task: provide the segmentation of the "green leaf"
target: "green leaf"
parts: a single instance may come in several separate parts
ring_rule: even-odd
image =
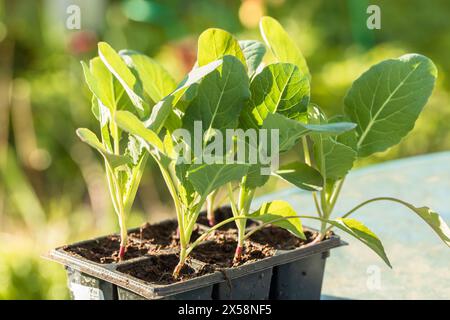
[[[381,242],[377,236],[368,228],[363,224],[355,219],[343,218],[339,218],[334,220],[330,220],[318,217],[310,216],[302,216],[303,219],[310,219],[325,222],[349,234],[359,240],[366,245],[371,249],[379,256],[380,256],[387,265],[392,268],[392,267]]]
[[[135,69],[142,83],[144,89],[153,101],[158,102],[168,95],[173,92],[176,87],[176,82],[172,77],[158,62],[147,56],[137,52],[129,50],[121,50],[119,54],[125,59],[129,59],[129,65],[134,69]]]
[[[86,82],[90,90],[97,99],[105,106],[110,110],[114,110],[115,106],[113,102],[113,90],[112,75],[109,71],[104,65],[99,58],[95,58],[90,61],[90,68],[82,61],[81,62]]]
[[[244,104],[250,95],[248,77],[242,64],[239,60],[231,56],[225,56],[221,67],[217,70],[212,72],[204,77],[198,88],[197,95],[186,111],[183,120],[183,128],[189,130],[194,136],[194,121],[201,121],[204,132],[208,132],[212,128],[223,131],[237,127],[239,116]]]
[[[330,179],[336,181],[344,177],[352,168],[357,155],[356,151],[350,147],[338,142],[334,137],[322,137],[322,144],[315,143],[314,148],[314,154],[316,159],[318,159],[318,166],[320,171],[326,179]],[[322,150],[318,150],[321,145]]]
[[[141,180],[148,157],[148,153],[145,152],[140,155],[140,157],[138,160],[132,167],[131,172],[126,175],[128,175],[124,190],[125,190],[124,199],[124,211],[129,212],[136,196],[137,191]]]
[[[264,44],[259,41],[253,40],[240,40],[239,44],[244,55],[248,69],[249,78],[253,76],[257,70],[258,67],[261,63],[266,51]]]
[[[289,119],[282,115],[276,113],[274,114],[268,114],[265,120],[264,120],[262,128],[268,130],[279,129],[279,151],[282,152],[289,150],[295,145],[302,136],[312,133],[329,134],[337,134],[345,132],[354,128],[356,124],[350,123],[342,123],[320,124],[307,124],[294,120]]]
[[[377,64],[361,75],[353,84],[345,98],[345,112],[351,120],[357,123],[358,143],[358,155],[364,157],[384,150],[398,143],[407,133],[413,129],[415,122],[431,94],[437,77],[437,69],[431,60],[424,56],[416,54],[409,54],[396,59],[389,59]]]
[[[143,123],[133,114],[127,111],[117,111],[116,113],[115,120],[118,126],[123,130],[129,133],[139,137],[146,141],[149,145],[155,148],[159,151],[163,153],[164,151],[164,147],[163,143],[155,132],[145,127]]]
[[[174,108],[188,89],[197,83],[206,76],[218,68],[223,63],[222,59],[211,62],[204,66],[193,69],[173,92],[157,103],[153,108],[149,119],[145,123],[146,127],[158,133],[174,113]],[[172,119],[177,117],[175,114]],[[170,128],[172,132],[174,128]]]
[[[224,57],[224,56],[229,55],[233,56],[240,60],[245,67],[246,63],[246,60],[240,46],[238,41],[231,34],[224,30],[215,28],[211,28],[206,30],[199,36],[198,43],[198,65],[203,66],[211,62]]]
[[[357,137],[356,132],[355,130],[351,130],[340,134],[339,135],[334,137],[335,138],[337,142],[344,144],[344,145],[349,147],[356,151],[357,151]],[[349,122],[351,122],[349,118],[343,115],[336,115],[328,119],[328,123]]]
[[[300,188],[309,191],[320,191],[323,186],[323,179],[321,175],[318,171],[304,163],[298,162],[294,162],[281,166],[275,173],[275,175]]]
[[[142,88],[138,81],[126,64],[119,55],[110,45],[105,42],[98,42],[98,52],[99,56],[105,65],[109,70],[116,78],[124,88],[133,104],[138,110],[145,111],[144,105],[145,105],[144,99],[142,97]]]
[[[197,192],[203,197],[205,197],[218,188],[227,183],[242,178],[247,172],[250,166],[243,164],[205,164],[197,165],[193,164],[187,173],[187,178]]]
[[[310,137],[314,141],[313,151],[317,166],[323,177],[327,180],[337,181],[345,176],[353,166],[353,164],[356,159],[357,154],[355,150],[356,146],[354,129],[334,136],[326,134],[314,134]],[[347,119],[340,117],[336,117],[333,119],[328,121],[322,111],[316,106],[309,106],[308,111],[308,122],[314,124],[324,124],[339,123],[340,119],[343,121]],[[352,147],[345,144],[346,143],[350,143]]]
[[[247,173],[246,176],[245,186],[249,189],[254,189],[258,188],[262,186],[269,180],[270,176],[269,174],[262,175],[261,172],[262,165],[260,164],[251,164]]]
[[[368,228],[363,224],[355,219],[343,218],[339,218],[335,220],[327,220],[330,224],[348,233],[362,242],[372,249],[376,254],[380,256],[387,265],[392,268],[391,264],[386,254],[383,246],[381,242],[377,236]]]
[[[108,152],[105,148],[103,144],[99,141],[97,137],[93,132],[88,129],[84,128],[80,128],[75,131],[81,140],[95,149],[101,154],[110,165],[113,168],[132,163],[132,160],[128,156],[118,155]]]
[[[378,198],[370,199],[357,206],[347,214],[347,215],[355,211],[365,205],[371,202],[378,201],[383,201],[383,200],[396,202],[401,204],[405,206],[414,212],[428,224],[436,233],[442,240],[446,245],[450,247],[450,228],[441,217],[440,215],[428,207],[425,206],[421,207],[416,207],[409,203],[399,199],[390,197],[380,197]]]
[[[290,204],[284,201],[277,200],[275,201],[265,203],[257,210],[248,215],[248,218],[260,221],[281,227],[289,231],[298,237],[302,239],[306,239],[306,238],[303,232],[302,224],[300,218],[295,218],[283,219],[283,218],[295,216],[297,215],[293,208],[292,208]]]
[[[279,113],[291,119],[298,119],[300,115],[306,111],[310,97],[310,87],[308,79],[301,74],[299,70],[295,65],[288,63],[276,63],[267,66],[253,79],[250,86],[251,98],[241,114],[241,123],[244,128],[256,128],[261,126],[268,113]]]
[[[446,245],[450,247],[450,231],[449,227],[437,212],[434,211],[428,207],[424,206],[425,207],[416,207],[406,202],[402,201],[404,205],[419,215],[436,233],[442,240]]]
[[[279,62],[284,62],[296,64],[301,72],[309,78],[311,78],[305,58],[298,47],[278,21],[273,18],[267,16],[260,19],[260,32],[265,42]]]

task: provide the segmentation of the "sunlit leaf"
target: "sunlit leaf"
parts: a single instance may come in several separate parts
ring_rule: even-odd
[[[98,139],[94,133],[88,129],[84,128],[80,128],[75,131],[81,140],[92,147],[98,151],[113,168],[128,164],[130,164],[132,161],[128,156],[118,155],[108,152],[103,145]]]
[[[265,42],[279,62],[283,62],[292,63],[298,66],[301,72],[309,78],[311,77],[309,71],[305,58],[298,47],[278,21],[273,18],[267,16],[260,19],[260,32]]]
[[[287,217],[293,217],[297,215],[295,211],[288,202],[278,200],[270,202],[264,203],[259,209],[249,214],[248,217],[255,220],[261,221],[265,223],[270,223],[285,229],[291,232],[298,237],[302,239],[306,239],[303,230],[302,224],[300,218],[291,218],[287,219]]]
[[[396,144],[413,129],[415,122],[431,94],[437,77],[437,69],[431,60],[424,56],[416,54],[409,54],[396,59],[388,59],[373,66],[356,80],[344,99],[346,115],[354,122],[358,124],[356,130],[358,134],[358,155],[364,157],[384,150]]]

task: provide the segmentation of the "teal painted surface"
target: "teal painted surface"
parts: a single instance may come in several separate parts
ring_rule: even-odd
[[[404,207],[391,202],[376,202],[364,207],[352,216],[364,223],[377,234],[382,241],[393,266],[393,270],[388,267],[371,251],[357,240],[346,236],[338,232],[349,245],[332,251],[331,256],[327,263],[323,289],[323,295],[355,299],[450,299],[450,250],[431,230],[421,219]],[[426,205],[438,212],[449,225],[450,223],[450,152],[433,154],[392,161],[356,170],[348,176],[334,214],[336,218],[339,212],[344,213],[366,199],[381,196],[397,197],[418,206]],[[300,215],[314,213],[314,205],[310,194],[294,189],[288,189],[257,200],[258,203],[272,199],[282,199],[290,202]],[[315,224],[305,220],[305,224],[315,228]]]

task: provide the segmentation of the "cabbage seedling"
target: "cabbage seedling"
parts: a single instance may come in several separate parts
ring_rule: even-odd
[[[328,119],[319,107],[309,104],[304,121],[311,125],[320,125],[338,123],[343,121],[353,122],[357,126],[352,130],[338,135],[326,133],[311,132],[312,147],[311,151],[306,137],[302,137],[304,156],[304,165],[311,166],[321,173],[323,183],[320,189],[312,193],[318,216],[302,216],[302,218],[313,219],[321,221],[320,235],[314,241],[321,241],[332,228],[337,228],[355,237],[371,248],[390,266],[390,264],[381,242],[375,234],[359,221],[348,217],[362,207],[375,201],[391,201],[405,206],[425,221],[446,244],[450,246],[450,229],[440,216],[428,207],[417,207],[402,200],[390,197],[379,197],[365,201],[335,220],[331,216],[346,176],[357,160],[385,150],[399,143],[413,128],[416,120],[431,94],[437,77],[437,70],[430,58],[417,54],[408,54],[395,59],[388,59],[373,66],[365,72],[353,83],[344,100],[344,115]],[[260,23],[260,28],[265,41],[278,61],[296,64],[305,75],[309,75],[309,71],[301,52],[276,20],[265,16]],[[288,173],[291,168],[298,166],[300,161],[280,167],[280,171],[286,171],[281,177],[297,186],[296,179]]]

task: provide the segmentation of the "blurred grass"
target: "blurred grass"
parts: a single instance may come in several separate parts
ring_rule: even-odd
[[[117,227],[105,183],[100,158],[77,140],[73,130],[80,126],[94,128],[89,103],[89,95],[83,82],[79,60],[86,60],[95,54],[96,41],[107,40],[116,49],[128,48],[141,51],[156,58],[179,80],[195,62],[196,38],[207,27],[220,27],[237,34],[240,39],[260,38],[256,24],[261,14],[269,14],[279,19],[296,41],[306,56],[313,76],[312,85],[313,100],[331,115],[341,111],[343,98],[352,81],[371,65],[385,58],[396,57],[408,52],[422,53],[433,59],[439,68],[439,80],[432,97],[412,132],[402,144],[357,165],[450,149],[450,61],[447,56],[450,51],[450,3],[446,0],[401,0],[395,1],[381,0],[369,2],[381,6],[382,30],[368,31],[365,25],[367,1],[287,0],[135,0],[131,1],[107,0],[12,1],[0,0],[0,299],[68,299],[63,267],[41,259],[42,254],[56,246],[116,231]],[[138,196],[135,210],[129,219],[129,226],[136,226],[147,220],[155,221],[172,214],[169,198],[154,164],[149,163]],[[82,7],[82,31],[73,31],[65,29],[66,7],[74,2]],[[280,182],[271,182],[261,193],[288,186]],[[291,156],[301,151],[299,147]]]

